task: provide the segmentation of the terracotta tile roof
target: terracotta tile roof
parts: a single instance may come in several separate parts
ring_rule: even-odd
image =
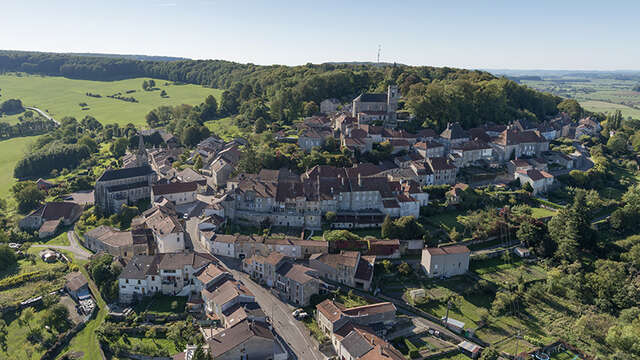
[[[380,303],[370,304],[356,307],[348,308],[341,311],[346,315],[359,317],[372,315],[381,313],[392,312],[396,313],[396,308],[394,304],[390,302],[382,302]]]
[[[342,315],[342,309],[335,303],[331,299],[327,299],[316,305],[316,309],[326,318],[331,322],[335,322],[335,321],[339,320]]]
[[[204,285],[208,284],[215,279],[224,274],[229,274],[223,267],[215,263],[211,263],[201,270],[196,275],[197,279],[201,281]]]
[[[253,295],[245,286],[235,280],[228,279],[218,286],[215,290],[211,292],[211,300],[217,305],[221,306],[227,303],[233,299],[239,296],[243,295],[252,297]]]
[[[450,140],[452,140],[464,138],[468,138],[468,135],[460,125],[460,124],[456,122],[457,123],[449,123],[448,122],[447,127],[440,135],[441,137]]]
[[[68,219],[72,216],[74,211],[81,209],[80,205],[72,202],[47,202],[35,210],[31,212],[28,216],[38,216],[42,217],[45,221],[50,220],[56,220],[61,218]]]

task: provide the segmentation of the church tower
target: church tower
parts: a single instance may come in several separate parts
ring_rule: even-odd
[[[139,146],[136,155],[136,166],[138,167],[147,166],[149,165],[147,152],[145,148],[143,137],[141,133],[139,135]]]

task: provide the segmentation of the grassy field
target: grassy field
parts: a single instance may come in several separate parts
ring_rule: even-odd
[[[610,113],[620,109],[624,117],[630,116],[634,118],[640,119],[640,92],[635,92],[631,89],[639,83],[633,80],[625,80],[600,78],[558,77],[554,78],[545,78],[541,81],[532,81],[526,80],[522,81],[524,84],[539,90],[549,92],[563,97],[576,99],[588,111]]]
[[[470,264],[470,270],[474,272],[484,279],[492,282],[498,285],[508,282],[513,283],[521,276],[525,282],[546,279],[546,271],[538,265],[526,264],[520,259],[512,255],[509,263],[505,262],[502,257],[498,257],[479,261],[472,261]]]
[[[72,116],[80,120],[86,115],[91,115],[104,124],[117,123],[123,126],[130,122],[138,126],[145,126],[145,115],[151,110],[162,105],[168,105],[173,106],[183,104],[198,105],[209,95],[214,95],[219,100],[222,90],[207,88],[195,85],[175,85],[164,80],[155,79],[157,90],[153,91],[143,91],[141,85],[146,78],[139,78],[116,81],[99,81],[77,80],[60,77],[46,77],[33,75],[19,74],[22,76],[10,75],[0,75],[0,87],[2,91],[2,99],[16,98],[21,100],[25,106],[34,106],[46,111],[56,119],[66,116]],[[134,103],[106,97],[120,92],[125,97],[134,97],[138,102]],[[86,92],[102,95],[101,99],[87,96]],[[160,95],[161,90],[166,90],[168,97],[163,99]],[[18,117],[14,115],[6,120],[16,122]],[[131,89],[136,92],[127,94]],[[87,106],[79,106],[84,102]]]
[[[35,140],[36,136],[24,137],[0,141],[0,197],[9,201],[13,201],[13,198],[8,195],[11,187],[16,181],[12,174],[16,163],[20,160],[30,144]]]
[[[542,208],[532,208],[532,216],[537,219],[541,218],[550,217],[556,215],[556,212],[553,211],[548,209]]]
[[[234,138],[247,136],[248,132],[234,124],[231,117],[226,117],[220,119],[207,121],[205,124],[211,131],[223,139],[228,141]]]
[[[584,100],[579,103],[587,110],[595,112],[613,113],[617,110],[621,111],[623,116],[626,117],[630,116],[636,119],[640,119],[640,109],[633,108],[625,105],[613,103],[605,101],[593,100]]]
[[[141,348],[160,349],[164,348],[169,354],[171,356],[178,353],[175,346],[174,342],[165,338],[159,338],[155,339],[140,337],[135,337],[131,336],[126,338],[126,341],[124,338],[120,338],[119,342],[124,346],[130,349]]]
[[[40,359],[40,358],[46,349],[41,348],[31,344],[27,339],[27,334],[30,326],[34,328],[41,326],[42,322],[41,318],[44,314],[44,311],[36,311],[34,318],[29,325],[23,325],[19,323],[17,316],[19,313],[13,316],[5,316],[5,320],[7,324],[7,341],[6,339],[7,348],[6,352],[0,351],[0,358],[5,359],[25,360]]]

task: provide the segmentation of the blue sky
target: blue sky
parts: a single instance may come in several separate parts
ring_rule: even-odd
[[[0,49],[9,49],[66,52],[90,52],[179,56],[200,59],[220,59],[261,64],[298,64],[334,61],[375,61],[378,45],[382,46],[381,61],[420,65],[502,69],[562,69],[595,70],[640,69],[640,1],[540,0],[476,1],[405,1],[399,0],[335,1],[155,0],[19,0],[1,0],[0,5]]]

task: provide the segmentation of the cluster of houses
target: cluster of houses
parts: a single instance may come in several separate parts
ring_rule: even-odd
[[[288,354],[272,329],[265,314],[257,303],[253,294],[210,254],[190,252],[181,252],[151,255],[135,255],[125,266],[118,280],[120,302],[129,303],[156,294],[188,297],[187,304],[188,311],[203,312],[211,325],[202,327],[210,356],[214,359],[258,358],[263,359],[288,359]]]
[[[406,358],[383,338],[396,321],[396,306],[389,302],[378,303],[355,307],[346,308],[332,300],[328,299],[316,305],[316,320],[321,331],[330,339],[339,359],[382,359],[401,360]]]

